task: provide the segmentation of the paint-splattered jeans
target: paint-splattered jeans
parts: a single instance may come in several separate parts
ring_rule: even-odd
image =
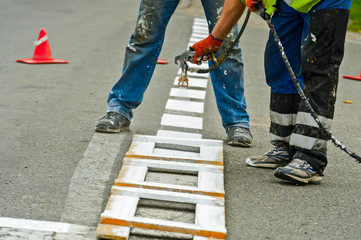
[[[154,71],[155,66],[163,44],[166,27],[180,0],[142,0],[135,30],[131,37],[128,45],[126,49],[122,75],[110,92],[108,99],[108,112],[116,112],[120,113],[131,120],[133,116],[132,110],[139,106],[142,101],[144,93],[148,85]],[[237,45],[231,55],[219,68],[211,73],[211,78],[218,109],[222,119],[223,127],[238,126],[249,128],[249,116],[246,111],[246,102],[244,94],[243,67],[243,63],[241,57],[241,50]],[[201,0],[209,26],[209,31],[211,31],[220,15],[223,4],[223,0]],[[230,35],[225,41],[219,53],[228,46],[237,33],[237,27],[235,27]]]

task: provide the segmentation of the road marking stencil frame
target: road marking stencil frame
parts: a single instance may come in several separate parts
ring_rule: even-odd
[[[113,239],[128,239],[131,227],[157,230],[194,235],[194,240],[213,239],[225,239],[227,232],[225,226],[223,170],[223,142],[218,140],[194,139],[168,138],[152,136],[135,135],[132,143],[123,161],[123,165],[118,177],[115,181],[106,209],[101,215],[97,231],[97,237]],[[137,217],[135,215],[139,200],[144,198],[154,200],[196,204],[195,223],[193,224],[151,218]],[[176,171],[196,171],[198,176],[198,187],[144,181],[149,168]],[[199,154],[195,157],[193,152],[186,152],[187,159],[179,158],[178,149],[186,147],[199,147]],[[167,144],[173,146],[174,150],[168,149],[166,151],[157,149],[157,144]],[[212,162],[217,162],[220,164],[208,164]],[[194,159],[195,162],[187,162]],[[206,161],[200,159],[208,159]]]

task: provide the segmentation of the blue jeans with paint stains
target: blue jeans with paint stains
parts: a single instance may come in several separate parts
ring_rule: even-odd
[[[146,88],[147,88],[155,68],[158,57],[162,48],[167,25],[180,0],[142,0],[140,6],[138,18],[135,30],[131,37],[128,45],[126,49],[122,75],[110,91],[107,102],[108,104],[108,112],[117,112],[123,115],[128,119],[131,120],[133,116],[132,110],[139,106],[142,101]],[[249,129],[249,116],[246,110],[246,102],[244,94],[243,67],[243,63],[241,57],[241,50],[237,45],[228,59],[216,70],[210,74],[215,95],[218,109],[222,119],[222,123],[225,128],[232,126],[241,126]],[[201,0],[209,26],[210,33],[220,15],[223,4],[223,0]],[[220,53],[228,46],[238,33],[237,25],[225,41],[219,52]],[[215,64],[211,60],[210,65]]]

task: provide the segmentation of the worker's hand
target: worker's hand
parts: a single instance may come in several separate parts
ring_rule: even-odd
[[[193,58],[193,63],[197,64],[202,61],[207,61],[212,59],[212,57],[211,52],[216,53],[222,45],[223,41],[215,38],[210,34],[208,37],[196,43],[192,46],[191,45],[191,49],[195,51],[195,54]]]
[[[259,10],[260,10],[257,6],[258,3],[263,1],[261,0],[246,0],[246,3],[247,7],[251,10],[249,11],[255,12]]]

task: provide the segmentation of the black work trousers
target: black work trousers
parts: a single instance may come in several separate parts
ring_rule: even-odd
[[[301,80],[303,79],[305,94],[315,112],[319,115],[320,120],[326,129],[330,129],[332,122],[337,92],[339,69],[344,53],[344,46],[349,10],[341,9],[323,9],[309,12],[309,24],[299,24],[300,27],[309,27],[309,32],[307,40],[305,44],[301,44],[303,35],[297,40],[301,49],[290,49],[289,46],[294,45],[295,41],[289,41],[286,35],[280,37],[285,51],[291,55],[300,52],[300,66],[298,66],[297,60],[292,63],[295,70],[300,72]],[[329,136],[325,135],[307,109],[297,94],[279,91],[277,91],[277,87],[272,87],[272,81],[277,82],[277,74],[274,74],[266,80],[272,88],[270,108],[271,116],[271,124],[270,131],[272,144],[286,146],[292,158],[299,158],[307,161],[316,171],[322,175],[327,163],[327,143]],[[272,52],[271,50],[266,50],[266,54]],[[304,16],[297,19],[305,19]],[[267,64],[266,66],[266,78],[267,76]],[[269,42],[274,40],[270,38]],[[276,13],[274,17],[278,17]]]

